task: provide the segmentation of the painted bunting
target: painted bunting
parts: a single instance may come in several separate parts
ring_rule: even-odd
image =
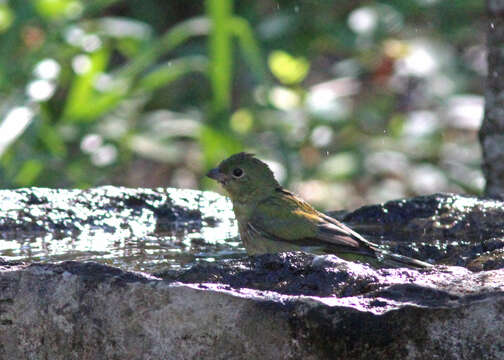
[[[292,193],[282,188],[267,165],[251,154],[241,152],[223,160],[218,167],[209,171],[207,176],[219,182],[229,194],[238,224],[240,236],[249,255],[301,250],[317,254],[334,254],[346,260],[364,262],[376,267],[413,267],[422,268],[431,266],[430,264],[404,256],[390,253],[382,249],[342,223],[318,211],[309,204]]]

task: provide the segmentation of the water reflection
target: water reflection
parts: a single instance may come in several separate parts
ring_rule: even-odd
[[[103,233],[88,234],[84,236],[57,238],[50,234],[18,240],[5,238],[0,239],[0,255],[4,260],[34,262],[53,262],[70,260],[81,261],[95,261],[129,270],[153,272],[161,270],[189,267],[194,263],[200,261],[212,261],[223,258],[236,258],[245,253],[237,235],[229,231],[224,231],[220,228],[221,239],[214,238],[212,242],[205,241],[202,232],[176,232],[160,234],[155,233],[140,238],[132,237],[126,238],[116,235],[103,236]]]
[[[23,231],[4,232],[0,233],[0,255],[4,260],[34,262],[53,262],[69,260],[82,261],[95,261],[128,270],[152,272],[188,267],[199,261],[213,261],[217,259],[238,257],[245,253],[238,236],[236,225],[227,199],[214,193],[203,193],[187,190],[139,190],[105,187],[89,191],[37,189],[25,199],[23,189],[16,192],[3,192],[9,197],[0,197],[4,209],[10,219],[23,226]],[[30,229],[30,225],[37,225],[49,231],[43,231]],[[27,207],[23,202],[32,201],[34,196],[39,200]],[[73,216],[69,218],[67,214],[71,208]],[[81,201],[87,196],[87,201]]]

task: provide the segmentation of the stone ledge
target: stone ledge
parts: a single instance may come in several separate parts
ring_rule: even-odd
[[[95,263],[66,262],[58,264],[36,264],[28,265],[3,263],[0,274],[0,355],[2,359],[40,358],[61,359],[188,359],[201,358],[224,359],[384,359],[470,358],[501,359],[504,355],[504,322],[500,320],[504,312],[504,270],[472,273],[462,268],[446,267],[424,271],[419,277],[414,270],[399,269],[373,270],[364,265],[348,263],[332,257],[318,257],[297,253],[282,255],[257,257],[257,261],[285,263],[294,266],[310,262],[330,279],[341,278],[343,274],[355,283],[370,282],[370,290],[361,290],[350,296],[306,296],[277,291],[232,286],[221,282],[184,282],[162,279],[145,274],[128,272]],[[382,278],[385,272],[397,279],[395,285]],[[241,264],[229,265],[239,272]]]

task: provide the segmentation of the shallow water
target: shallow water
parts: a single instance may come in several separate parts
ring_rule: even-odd
[[[68,260],[93,261],[116,266],[124,269],[156,273],[190,267],[198,262],[243,257],[245,253],[238,236],[236,224],[230,201],[217,193],[180,189],[132,189],[107,186],[88,190],[36,189],[0,190],[0,255],[5,261],[52,262]],[[504,204],[498,201],[451,194],[435,194],[427,196],[362,207],[353,212],[332,214],[369,239],[392,252],[434,263],[467,266],[476,271],[504,267]]]
[[[12,191],[0,191],[0,202],[3,222],[0,227],[0,257],[8,261],[39,262],[53,262],[69,260],[94,261],[130,270],[151,272],[188,267],[197,262],[244,256],[244,251],[238,237],[236,225],[229,201],[216,193],[171,189],[130,189],[105,187],[87,191],[69,190],[36,189]]]
[[[94,261],[105,264],[116,266],[123,269],[139,271],[156,272],[169,268],[176,269],[187,267],[200,261],[214,261],[221,258],[236,258],[242,256],[245,252],[236,236],[227,238],[217,239],[215,243],[209,244],[204,242],[199,232],[186,233],[182,232],[176,233],[168,234],[158,234],[154,233],[141,237],[133,237],[125,238],[113,235],[95,237],[91,234],[75,237],[68,237],[57,239],[49,234],[44,236],[21,239],[0,238],[0,257],[7,261],[40,262],[54,262],[70,260],[81,261]]]

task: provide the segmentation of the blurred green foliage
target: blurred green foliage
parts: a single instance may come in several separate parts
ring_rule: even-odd
[[[320,206],[335,208],[349,207],[405,196],[441,191],[480,192],[484,181],[479,167],[480,153],[476,135],[482,117],[484,76],[486,71],[484,39],[485,19],[483,2],[474,0],[366,1],[254,1],[208,0],[204,1],[34,0],[26,1],[0,0],[0,187],[26,186],[85,187],[109,183],[131,186],[209,187],[203,176],[205,170],[233,152],[248,150],[267,160],[285,185]]]

